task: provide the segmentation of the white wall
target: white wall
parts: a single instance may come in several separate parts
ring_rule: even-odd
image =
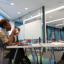
[[[41,29],[40,20],[36,20],[38,21],[34,21],[25,25],[25,37],[26,39],[30,39],[34,38],[35,39],[40,37],[41,35]]]
[[[41,37],[41,21],[39,20],[35,20],[37,21],[34,21],[30,23],[25,24],[24,26],[20,26],[21,31],[20,34],[20,40],[21,38],[30,39],[36,39],[40,37]]]

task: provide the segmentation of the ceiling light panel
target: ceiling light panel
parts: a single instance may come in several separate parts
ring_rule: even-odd
[[[15,3],[11,3],[9,4],[13,6],[14,4]]]
[[[28,10],[28,8],[25,8],[25,10]]]
[[[57,24],[56,27],[64,25],[64,23],[60,24]]]
[[[58,19],[46,22],[46,23],[50,23],[58,21],[64,20],[64,18],[60,18],[62,19]]]
[[[17,12],[17,14],[21,14],[21,12]]]
[[[60,7],[47,11],[46,12],[45,14],[48,14],[59,10],[64,9],[64,6],[60,6]]]

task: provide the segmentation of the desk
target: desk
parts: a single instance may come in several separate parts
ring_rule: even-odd
[[[52,42],[54,43],[40,43],[39,45],[39,43],[28,45],[20,46],[16,45],[12,46],[8,46],[5,48],[34,48],[43,47],[47,47],[45,48],[50,47],[64,47],[64,43],[56,42]]]
[[[53,47],[62,47],[60,48],[64,47],[64,43],[60,42],[55,42],[51,43],[42,43],[38,44],[40,43],[26,45],[22,46],[14,45],[16,46],[8,46],[5,48],[10,49],[16,48],[18,50],[20,48],[25,48],[23,49],[32,48],[41,48],[46,47],[44,48]],[[13,63],[14,63],[17,53],[17,50],[14,56]],[[54,51],[51,51],[53,55],[55,61],[55,58]]]

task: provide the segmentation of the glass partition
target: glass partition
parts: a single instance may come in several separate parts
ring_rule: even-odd
[[[34,44],[40,44],[40,45],[44,42],[42,42],[44,37],[43,34],[44,31],[43,30],[44,27],[43,26],[42,20],[43,22],[42,8],[40,8],[40,9],[32,11],[33,12],[30,12],[22,17],[19,18],[15,20],[15,24],[16,26],[20,28],[21,32],[20,30],[19,38],[19,42],[22,43],[18,46],[32,46]],[[28,58],[30,60],[31,64],[55,64],[60,61],[63,55],[63,51],[64,52],[62,47],[33,47],[29,48],[24,48],[25,54]],[[62,12],[61,15],[59,11],[55,11],[49,12],[50,11],[45,11],[45,15],[46,27],[46,38],[47,42],[44,43],[55,43],[62,42],[64,39],[64,35],[63,37],[64,32],[63,27],[64,29],[63,23]],[[16,22],[21,22],[19,24],[17,23]],[[59,16],[60,15],[62,16]]]
[[[19,21],[19,23],[20,25],[17,26],[21,29],[20,35],[21,37],[21,40],[25,39],[23,40],[30,40],[28,39],[33,40],[35,41],[39,39],[39,36],[42,40],[42,28],[41,15],[41,9],[37,9],[39,10],[35,10],[31,12],[30,12],[24,16],[15,20],[15,23],[18,19]],[[21,24],[20,23],[23,22],[22,26]],[[17,24],[18,24],[18,23],[17,22]]]

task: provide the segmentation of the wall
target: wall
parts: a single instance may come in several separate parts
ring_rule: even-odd
[[[28,23],[23,26],[18,27],[21,29],[20,35],[19,33],[20,37],[18,38],[22,39],[24,38],[27,39],[39,39],[37,38],[41,37],[41,21],[39,20],[35,20],[35,21]]]

